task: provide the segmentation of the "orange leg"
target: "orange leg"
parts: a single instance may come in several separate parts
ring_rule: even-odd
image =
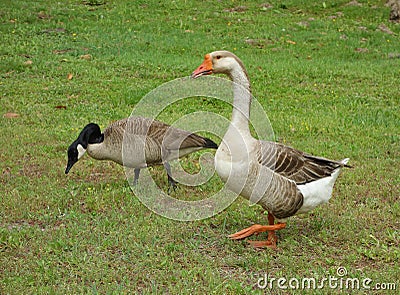
[[[268,213],[268,219],[269,225],[262,225],[256,224],[252,226],[230,235],[228,236],[232,239],[238,240],[239,239],[243,239],[250,236],[254,234],[257,234],[268,231],[268,237],[266,241],[248,241],[251,245],[258,248],[261,247],[265,247],[276,248],[276,244],[277,238],[275,234],[275,230],[279,230],[286,227],[286,223],[280,223],[274,224],[274,216],[270,213]]]

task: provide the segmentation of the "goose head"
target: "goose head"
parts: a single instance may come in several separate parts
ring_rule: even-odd
[[[236,55],[228,51],[214,51],[214,52],[206,54],[203,63],[192,73],[191,78],[197,78],[204,75],[217,74],[223,74],[227,75],[231,78],[233,78],[234,72],[242,72],[247,76],[246,71],[242,62]]]
[[[101,132],[100,128],[97,124],[91,123],[86,125],[80,133],[77,139],[69,146],[68,151],[68,161],[66,169],[64,174],[68,174],[68,173],[72,167],[85,153],[89,144],[101,143],[104,139],[104,135]]]

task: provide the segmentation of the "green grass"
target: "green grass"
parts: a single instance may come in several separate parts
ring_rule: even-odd
[[[1,91],[0,174],[0,294],[129,294],[133,293],[188,294],[248,294],[262,291],[257,288],[257,280],[266,273],[273,277],[320,278],[335,275],[338,267],[346,267],[350,278],[371,278],[374,283],[396,283],[399,290],[400,166],[400,95],[399,90],[400,58],[390,58],[400,54],[400,25],[388,22],[389,10],[382,1],[360,1],[362,7],[345,5],[350,1],[299,1],[271,2],[272,8],[262,8],[257,1],[174,1],[163,3],[159,1],[29,1],[9,0],[0,2],[0,87]],[[345,170],[339,178],[329,205],[318,208],[309,215],[290,218],[286,229],[279,232],[279,250],[254,250],[244,242],[229,241],[227,235],[255,223],[266,223],[266,217],[258,206],[249,207],[247,201],[238,199],[222,213],[206,220],[187,222],[169,220],[151,212],[132,193],[121,167],[113,163],[95,161],[86,156],[65,176],[66,150],[84,125],[92,121],[104,127],[111,122],[128,116],[142,97],[161,84],[190,74],[202,61],[204,54],[219,49],[234,51],[245,63],[252,81],[252,92],[267,112],[275,133],[276,140],[317,155],[338,159],[349,157],[354,168]],[[198,110],[209,110],[229,117],[231,107],[218,101],[190,98],[164,110],[158,118],[171,124],[183,115]],[[220,180],[214,176],[210,182],[200,187],[181,187],[174,195],[185,200],[205,198],[222,187]],[[165,188],[167,180],[161,166],[150,170],[160,187]],[[190,171],[198,169],[198,154],[182,160],[183,166]],[[265,291],[271,294],[287,294],[296,291],[275,289]],[[6,112],[19,113],[19,118],[3,118]],[[394,33],[389,35],[378,28],[382,23]],[[320,294],[337,293],[329,288],[315,291]],[[246,5],[243,12],[228,9]]]

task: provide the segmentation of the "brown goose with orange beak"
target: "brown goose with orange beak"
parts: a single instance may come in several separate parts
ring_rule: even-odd
[[[268,211],[268,225],[253,225],[229,236],[233,239],[242,239],[263,232],[268,232],[267,240],[261,241],[249,241],[254,247],[276,247],[277,238],[274,231],[285,227],[284,219],[296,214],[309,212],[319,205],[327,203],[331,197],[334,184],[342,168],[347,166],[348,158],[338,161],[314,156],[278,143],[256,140],[250,133],[249,125],[251,96],[249,79],[242,61],[233,53],[226,51],[216,51],[206,55],[204,61],[192,74],[192,78],[219,73],[227,75],[232,81],[234,96],[232,116],[230,125],[215,155],[215,165],[217,173],[226,184],[228,188],[245,198],[254,201]],[[279,222],[274,224],[276,218]]]

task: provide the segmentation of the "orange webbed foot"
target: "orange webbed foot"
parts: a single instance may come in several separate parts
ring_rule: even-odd
[[[267,240],[265,241],[248,241],[248,243],[252,246],[256,248],[270,248],[275,249],[277,247],[276,244],[276,240],[271,241]]]
[[[229,235],[230,238],[236,240],[243,239],[250,236],[254,234],[262,233],[262,232],[278,230],[282,229],[286,227],[286,223],[277,223],[279,224],[269,225],[262,225],[256,224],[242,230],[233,234]]]
[[[248,241],[249,244],[256,248],[266,248],[266,247],[274,249],[276,248],[277,240],[277,238],[274,231],[268,231],[268,237],[266,241]]]

